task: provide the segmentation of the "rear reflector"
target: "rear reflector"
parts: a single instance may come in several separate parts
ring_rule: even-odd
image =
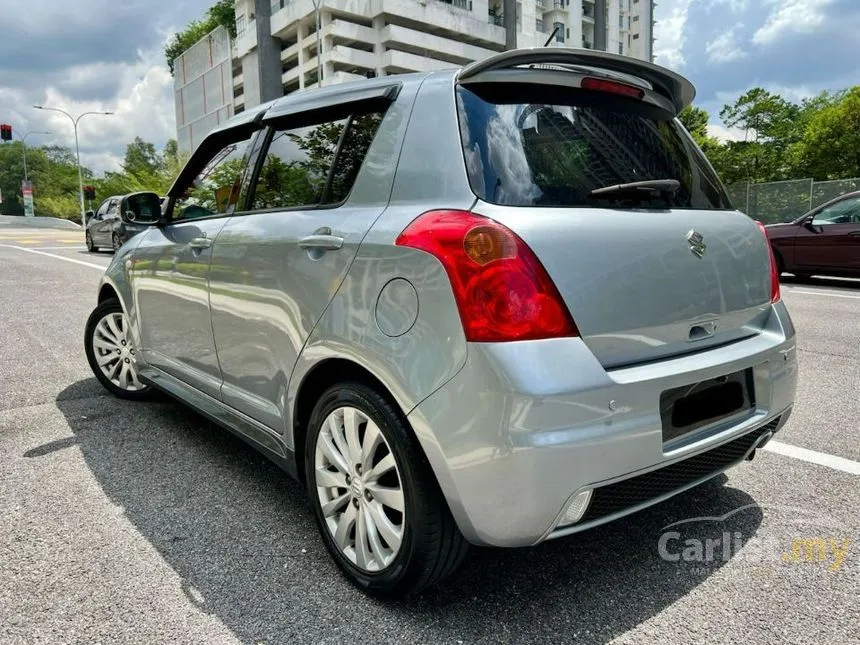
[[[419,249],[433,255],[442,263],[449,277],[467,340],[474,342],[498,342],[574,336],[578,333],[565,304],[545,270],[529,247],[509,229],[490,219],[467,211],[439,210],[425,213],[412,222],[397,238],[396,245]]]
[[[642,99],[644,95],[644,90],[640,88],[622,83],[608,80],[591,77],[587,77],[582,80],[581,85],[582,89],[597,91],[615,94],[632,98]]]
[[[780,288],[779,273],[773,250],[769,240],[766,227],[762,222],[756,220],[756,222],[765,238],[765,240],[768,250],[770,262],[771,296],[771,302],[774,303],[780,300],[781,296]]]

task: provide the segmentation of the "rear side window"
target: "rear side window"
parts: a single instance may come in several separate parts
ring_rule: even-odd
[[[252,210],[275,210],[340,204],[347,198],[381,121],[383,115],[375,113],[360,115],[301,128],[274,131],[254,191]]]
[[[678,123],[667,112],[635,100],[585,91],[542,86],[488,84],[457,88],[458,111],[465,158],[472,190],[482,201],[513,206],[558,207],[607,207],[729,209],[731,204],[715,173]],[[658,179],[676,179],[681,187],[673,194],[655,194],[647,198],[596,197],[589,194],[593,190],[614,185]]]

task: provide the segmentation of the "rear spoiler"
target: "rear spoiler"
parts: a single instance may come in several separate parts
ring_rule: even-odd
[[[617,72],[637,77],[650,83],[654,90],[669,100],[678,112],[691,103],[695,96],[695,88],[687,79],[663,67],[645,61],[606,52],[587,49],[563,48],[543,48],[521,49],[506,51],[468,65],[461,70],[457,78],[460,83],[481,82],[481,76],[489,72],[527,65],[553,64],[586,67]]]

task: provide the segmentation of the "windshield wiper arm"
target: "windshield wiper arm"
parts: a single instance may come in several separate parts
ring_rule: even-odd
[[[636,182],[625,183],[594,189],[589,194],[590,197],[605,197],[610,198],[620,196],[631,196],[657,193],[671,195],[678,191],[680,187],[680,182],[673,179],[656,179]]]

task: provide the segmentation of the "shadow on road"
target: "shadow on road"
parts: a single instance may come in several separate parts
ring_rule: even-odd
[[[124,508],[124,514],[179,575],[189,601],[218,618],[244,642],[364,642],[369,634],[378,633],[377,642],[571,642],[602,643],[631,629],[690,592],[725,563],[719,556],[714,562],[667,562],[658,555],[658,540],[665,525],[694,516],[719,515],[748,504],[751,508],[722,523],[704,523],[693,536],[699,539],[719,537],[724,531],[741,532],[745,541],[754,536],[762,520],[761,510],[745,492],[724,486],[724,476],[658,506],[601,528],[527,549],[472,549],[461,570],[439,587],[411,600],[385,604],[365,597],[341,577],[319,540],[302,487],[241,441],[178,404],[165,400],[147,403],[124,402],[105,395],[94,378],[71,385],[56,400],[90,469],[110,500]],[[33,449],[27,455],[35,459],[55,448],[51,444]]]

